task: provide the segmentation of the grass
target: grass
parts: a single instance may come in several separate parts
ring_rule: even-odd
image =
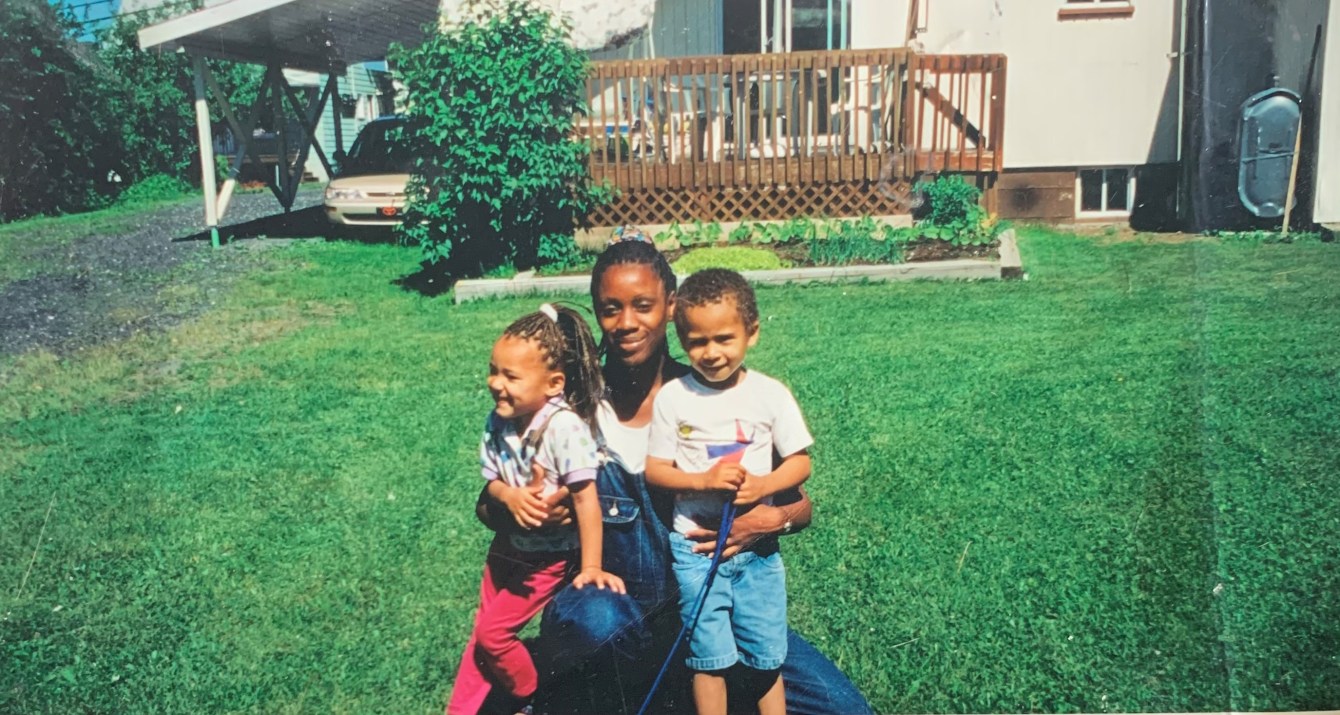
[[[1313,710],[1340,706],[1340,485],[1340,398],[1339,247],[1333,244],[1247,245],[1202,239],[1180,244],[1097,242],[1042,230],[1025,230],[1020,243],[1030,281],[760,288],[764,332],[750,364],[791,384],[815,433],[815,526],[786,542],[793,626],[837,661],[882,712]],[[452,303],[401,291],[391,281],[414,269],[416,257],[397,247],[331,243],[269,250],[217,309],[169,333],[91,349],[65,359],[39,353],[0,360],[0,625],[0,712],[441,712],[467,630],[487,535],[473,520],[478,429],[488,405],[482,380],[490,341],[534,300]]]

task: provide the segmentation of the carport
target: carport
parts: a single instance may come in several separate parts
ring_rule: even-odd
[[[262,109],[268,101],[277,121],[279,166],[278,177],[267,177],[267,184],[287,213],[292,208],[305,164],[312,150],[329,173],[332,165],[315,138],[315,129],[337,87],[338,76],[351,64],[384,59],[391,43],[415,44],[423,37],[423,26],[438,19],[438,0],[222,0],[197,11],[142,28],[138,36],[142,50],[181,51],[191,56],[194,75],[194,97],[206,223],[214,245],[219,246],[219,223],[227,209],[245,156],[259,163],[260,155],[251,138]],[[265,66],[263,82],[251,108],[233,108],[203,59],[216,58]],[[214,95],[236,140],[235,153],[230,157],[228,174],[221,188],[216,185],[212,130],[207,105],[207,91]],[[284,77],[283,69],[306,70],[327,76],[323,90],[307,100],[299,95]],[[334,122],[336,149],[343,149],[340,122]],[[295,137],[287,128],[289,116],[295,118],[300,129]],[[287,160],[296,151],[296,162]]]

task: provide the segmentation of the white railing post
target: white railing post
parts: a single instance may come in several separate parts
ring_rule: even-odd
[[[212,140],[212,132],[206,96],[204,74],[206,70],[203,57],[192,56],[194,83],[196,122],[200,152],[202,187],[205,203],[205,219],[211,235],[212,246],[218,248],[220,244],[216,181],[216,171]]]

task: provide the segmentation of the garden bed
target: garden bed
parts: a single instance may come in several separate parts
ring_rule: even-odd
[[[919,279],[952,280],[977,280],[1021,277],[1022,269],[1013,230],[1004,230],[993,242],[971,246],[954,246],[947,241],[938,241],[924,246],[916,242],[909,243],[903,256],[914,255],[918,258],[891,264],[853,263],[845,265],[786,265],[775,268],[751,270],[745,265],[738,268],[751,282],[759,284],[782,284],[787,283],[915,280]],[[532,270],[507,278],[474,279],[460,280],[455,287],[455,303],[461,303],[482,298],[536,294],[584,293],[590,287],[589,272],[554,275],[537,275]],[[694,251],[703,251],[705,247],[669,248],[664,251],[682,278],[691,271],[680,270],[682,259]],[[796,248],[781,242],[774,251],[776,256],[788,255],[777,249]],[[712,250],[730,247],[706,248]]]

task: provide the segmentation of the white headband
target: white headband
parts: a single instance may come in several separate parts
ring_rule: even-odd
[[[540,306],[539,311],[556,323],[558,322],[558,315],[557,311],[553,305],[548,303],[545,303]]]

